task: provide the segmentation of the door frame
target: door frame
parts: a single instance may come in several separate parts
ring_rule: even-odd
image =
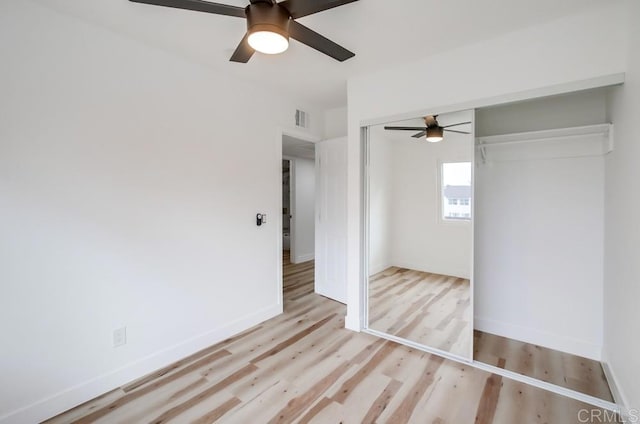
[[[295,157],[283,155],[282,160],[289,160],[289,170],[290,174],[289,187],[289,214],[291,217],[295,217],[295,189],[294,191],[295,183]],[[293,218],[291,218],[290,221],[290,258],[293,258],[296,250],[295,245]]]

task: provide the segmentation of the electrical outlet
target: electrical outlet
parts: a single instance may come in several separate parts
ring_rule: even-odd
[[[117,347],[122,346],[126,344],[126,327],[124,327],[114,330],[113,335],[113,347]]]

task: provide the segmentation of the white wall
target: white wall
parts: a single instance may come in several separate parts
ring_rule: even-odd
[[[281,214],[281,144],[277,127],[293,127],[293,112],[299,103],[245,82],[227,78],[220,80],[214,72],[23,0],[0,2],[0,181],[0,331],[3,335],[0,365],[0,422],[37,422],[281,312],[278,262],[281,233],[277,218],[259,229],[255,224],[255,213],[264,212],[275,218]],[[124,347],[112,348],[112,330],[126,325],[128,341]],[[312,129],[318,137],[324,131],[321,118]],[[305,107],[319,117],[322,113],[309,105]]]
[[[629,33],[627,74],[624,87],[616,89],[611,99],[610,117],[615,126],[615,150],[607,157],[605,165],[606,181],[605,219],[604,312],[604,360],[615,379],[619,390],[617,400],[629,408],[640,409],[640,340],[640,321],[637,314],[640,295],[640,286],[638,280],[640,273],[640,228],[638,222],[638,212],[640,208],[640,136],[637,122],[640,115],[640,28],[637,21],[640,14],[640,2],[630,0],[627,24]]]
[[[476,174],[475,327],[480,330],[600,360],[602,344],[603,249],[604,225],[604,160],[603,156],[581,157],[585,152],[576,139],[568,150],[561,158],[552,144],[567,143],[563,141],[520,145],[510,148],[508,161],[492,161],[492,150],[487,153],[489,161],[484,165],[479,158]],[[606,123],[606,91],[602,89],[479,110],[476,115],[478,132],[491,135]]]
[[[293,189],[295,192],[293,198],[294,203],[292,211],[293,213],[292,225],[294,226],[293,236],[295,237],[294,245],[295,251],[295,256],[291,258],[293,263],[299,263],[314,259],[315,239],[315,160],[304,159],[295,157],[292,161],[294,171],[293,178]]]
[[[473,161],[472,137],[453,133],[447,134],[445,142],[437,143],[418,142],[407,134],[391,133],[380,126],[373,126],[369,138],[370,142],[369,165],[370,179],[369,204],[369,274],[373,275],[391,266],[395,266],[428,272],[470,278],[472,237],[470,222],[446,222],[441,219],[439,168],[443,162]],[[455,114],[461,118],[456,121],[471,120],[471,112]]]
[[[325,111],[324,118],[325,129],[324,132],[325,138],[329,139],[347,136],[347,115],[348,111],[346,106],[336,108]]]
[[[473,137],[454,133],[447,133],[444,141],[439,143],[416,142],[412,139],[399,141],[393,144],[392,167],[392,196],[391,263],[396,266],[428,272],[465,278],[470,278],[471,267],[472,233],[471,223],[467,221],[447,222],[442,220],[440,198],[441,194],[440,169],[443,162],[471,162],[473,158]],[[469,112],[461,121],[471,120]]]
[[[607,122],[607,88],[596,89],[510,104],[478,109],[476,113],[476,133],[477,137],[523,132],[593,125]]]
[[[393,159],[392,153],[393,149],[393,141],[388,139],[383,128],[372,128],[370,136],[369,153],[369,164],[368,168],[369,178],[369,275],[373,275],[384,270],[392,265],[391,256],[391,234],[394,221],[392,213],[393,209],[393,188],[392,181],[393,175],[392,171]]]
[[[362,323],[360,250],[361,246],[361,178],[360,167],[361,149],[359,127],[362,122],[399,114],[421,115],[442,112],[446,105],[462,105],[473,108],[497,96],[510,96],[527,95],[528,91],[624,72],[626,67],[625,30],[621,24],[626,12],[621,1],[611,1],[600,8],[529,28],[423,59],[414,63],[400,65],[384,71],[350,79],[348,85],[349,110],[348,195],[348,262],[349,304],[346,326],[359,331]]]
[[[479,165],[476,175],[475,327],[480,330],[600,360],[602,337],[602,284],[604,165],[602,157],[510,161]]]

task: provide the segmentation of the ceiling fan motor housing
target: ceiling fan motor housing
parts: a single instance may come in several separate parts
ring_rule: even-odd
[[[289,25],[290,17],[289,13],[285,8],[270,2],[258,2],[247,6],[246,10],[247,26],[249,34],[260,31],[274,32],[283,36],[288,40],[289,38]]]

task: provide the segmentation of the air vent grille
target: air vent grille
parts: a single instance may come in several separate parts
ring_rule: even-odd
[[[308,129],[306,128],[309,128],[309,116],[307,112],[300,110],[296,110],[295,117],[295,123],[296,127]]]

